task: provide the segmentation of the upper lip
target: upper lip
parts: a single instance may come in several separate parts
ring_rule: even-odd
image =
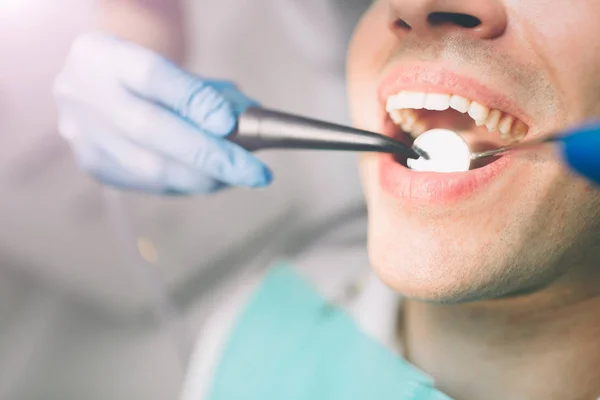
[[[404,90],[437,93],[447,93],[464,97],[470,100],[475,101],[492,109],[498,109],[519,119],[529,126],[531,134],[533,127],[533,121],[508,95],[492,89],[473,78],[458,74],[447,68],[437,65],[420,64],[407,66],[403,64],[392,67],[382,79],[378,89],[378,99],[384,110],[388,97]]]

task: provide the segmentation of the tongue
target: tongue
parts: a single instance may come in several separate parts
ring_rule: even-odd
[[[474,159],[471,163],[471,167],[470,168],[471,170],[481,168],[486,166],[494,162],[500,158],[501,157],[484,157],[486,158],[482,158],[475,160]]]

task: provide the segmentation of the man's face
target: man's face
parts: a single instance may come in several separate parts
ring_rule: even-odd
[[[521,139],[526,141],[600,114],[600,24],[600,2],[593,0],[570,2],[539,0],[377,0],[359,24],[349,50],[348,77],[352,116],[356,127],[383,133],[410,142],[408,132],[414,136],[430,128],[448,128],[458,131],[472,149],[495,147]],[[556,147],[548,146],[513,154],[462,174],[412,172],[388,155],[368,154],[361,159],[361,170],[369,211],[369,251],[373,267],[386,283],[409,297],[444,302],[477,300],[533,290],[547,285],[574,269],[580,269],[597,259],[600,239],[600,192],[572,174],[561,164]]]

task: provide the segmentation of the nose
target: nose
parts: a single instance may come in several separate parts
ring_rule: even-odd
[[[493,39],[499,37],[506,31],[507,23],[506,11],[500,0],[389,0],[390,4],[391,29],[399,35],[411,31],[419,35],[443,34],[452,31],[459,31],[478,39]]]

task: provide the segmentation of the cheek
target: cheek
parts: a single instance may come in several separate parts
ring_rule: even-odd
[[[355,31],[349,47],[347,63],[347,76],[350,110],[353,122],[356,127],[369,130],[379,130],[379,106],[377,96],[377,89],[380,72],[391,54],[395,44],[395,36],[387,29],[387,1],[377,1],[365,14],[359,23]]]
[[[532,1],[510,0],[507,5],[518,29],[532,47],[533,52],[543,68],[552,74],[552,83],[559,91],[568,115],[568,122],[572,123],[600,113],[600,41],[596,39],[600,36],[600,25],[597,17],[600,13],[600,1],[577,1],[569,2],[568,8],[563,1]]]

